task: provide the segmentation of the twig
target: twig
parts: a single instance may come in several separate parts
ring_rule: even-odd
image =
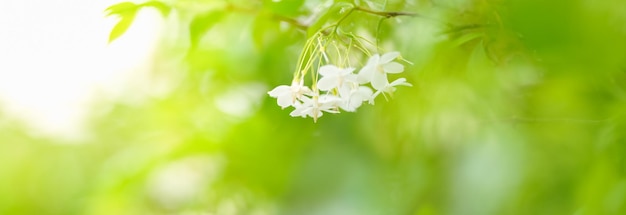
[[[450,34],[467,30],[471,30],[475,29],[482,28],[490,27],[490,25],[474,24],[468,24],[470,25],[465,25],[453,27],[450,29],[441,33],[446,34]]]
[[[397,12],[389,11],[391,12],[383,11],[375,11],[361,7],[355,7],[354,9],[358,11],[360,11],[371,14],[382,16],[389,18],[400,16],[406,16],[415,17],[419,16],[419,14],[410,12]]]
[[[292,18],[282,16],[278,15],[273,15],[273,18],[280,21],[287,23],[299,29],[303,30],[307,30],[309,26],[298,21]]]

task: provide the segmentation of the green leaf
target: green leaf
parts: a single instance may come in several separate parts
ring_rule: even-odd
[[[479,71],[485,70],[485,65],[486,65],[490,62],[489,59],[486,54],[483,42],[482,41],[475,45],[475,46],[469,57],[468,63],[468,67],[470,70]]]
[[[126,13],[132,13],[134,14],[138,7],[139,6],[131,2],[122,2],[111,6],[104,10],[107,14],[107,16],[116,15],[122,15]]]
[[[256,48],[261,48],[276,38],[279,30],[280,30],[280,23],[270,19],[269,15],[265,14],[259,14],[254,21],[252,27],[252,36],[253,42]]]
[[[164,17],[167,17],[169,14],[171,10],[171,7],[168,5],[159,1],[148,1],[138,6],[145,7],[152,7],[158,10],[159,10]]]
[[[455,39],[454,38],[453,45],[456,46],[461,46],[476,39],[478,39],[484,37],[484,33],[480,32],[472,32],[463,35]]]
[[[114,27],[111,31],[109,37],[109,43],[110,43],[125,33],[134,20],[135,16],[135,12],[129,13],[131,12],[126,12],[124,16],[122,16],[120,20]]]
[[[300,9],[304,3],[304,0],[284,0],[280,1],[268,0],[263,0],[263,2],[264,6],[268,7],[274,14],[285,16],[293,16],[297,15],[300,11]]]
[[[492,83],[496,81],[496,77],[499,77],[495,73],[494,64],[487,55],[485,51],[485,47],[483,41],[480,41],[474,46],[473,51],[469,53],[467,65],[468,80],[474,83],[478,87],[486,87],[485,90],[487,90],[489,85],[485,85],[485,83]]]
[[[344,12],[346,12],[342,10],[349,7],[350,8],[354,7],[354,5],[350,3],[346,2],[338,2],[334,4],[323,14],[311,25],[307,31],[307,36],[310,37],[321,30],[324,26],[325,27],[329,20],[338,19],[337,15],[339,15]]]
[[[131,2],[122,2],[111,6],[104,10],[108,16],[116,15],[120,17],[119,21],[113,28],[110,33],[108,42],[110,43],[125,33],[134,20],[137,10],[139,6]]]
[[[191,22],[189,27],[191,47],[192,49],[196,48],[199,42],[203,35],[208,31],[223,17],[224,13],[221,11],[211,11],[206,13],[195,16]]]

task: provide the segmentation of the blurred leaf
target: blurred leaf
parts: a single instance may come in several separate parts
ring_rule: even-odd
[[[110,43],[125,33],[134,20],[138,7],[139,6],[131,2],[123,2],[116,4],[109,7],[105,10],[107,12],[107,16],[116,15],[120,16],[120,20],[113,28],[110,33],[108,42]]]
[[[484,36],[485,35],[481,32],[472,32],[463,35],[455,39],[453,44],[455,45],[453,46],[461,46],[476,39],[478,39]]]
[[[224,13],[221,11],[209,11],[209,12],[195,16],[191,22],[189,27],[190,35],[191,49],[195,49],[204,34],[208,31],[223,17]]]
[[[626,99],[626,69],[620,69],[622,70],[617,70],[610,73],[609,74],[610,82],[611,84],[609,85],[615,94],[619,96],[622,99]]]
[[[148,1],[138,6],[151,7],[153,7],[161,12],[161,14],[165,17],[167,17],[169,14],[171,10],[171,7],[159,1]]]
[[[286,16],[291,16],[298,15],[300,9],[304,2],[304,0],[286,0],[280,1],[268,0],[264,0],[263,3],[269,7],[275,14]]]
[[[331,18],[339,18],[336,16],[344,12],[346,12],[342,10],[349,7],[354,7],[354,5],[350,3],[344,2],[338,2],[334,4],[312,24],[309,28],[307,32],[307,36],[310,37],[319,31],[328,23]]]
[[[138,6],[135,4],[131,2],[122,2],[111,6],[104,10],[107,12],[107,16],[116,15],[120,15],[122,16],[127,13],[133,13],[133,15],[136,11]]]
[[[356,11],[343,20],[351,4],[345,0],[315,0],[303,1],[195,0],[187,1],[142,0],[113,5],[103,12],[119,19],[111,33],[112,41],[128,29],[140,8],[153,7],[163,13],[173,12],[170,2],[175,3],[182,18],[165,24],[189,33],[194,46],[200,46],[179,63],[190,42],[172,36],[157,48],[148,62],[138,62],[159,73],[131,77],[137,86],[122,87],[121,96],[96,95],[85,129],[84,145],[75,145],[63,140],[48,140],[0,113],[0,169],[0,214],[356,214],[363,215],[386,214],[428,215],[439,214],[626,214],[626,103],[626,57],[625,38],[626,10],[618,4],[624,0],[556,2],[536,0],[492,1],[403,1],[359,1],[359,6],[378,11],[416,11],[428,18],[388,19],[377,28],[381,16]],[[290,81],[300,55],[306,62],[319,55],[316,49],[303,49],[302,31],[285,27],[274,19],[297,25],[301,15],[312,15],[307,25],[314,24],[309,34],[317,33],[342,20],[341,31],[368,39],[377,39],[386,51],[398,51],[415,65],[405,64],[407,72],[390,76],[390,80],[406,74],[415,87],[398,89],[398,93],[374,106],[366,105],[356,113],[327,114],[317,123],[289,116],[290,109],[282,110],[264,90]],[[349,58],[349,66],[362,67],[366,56]],[[209,155],[217,158],[188,163],[186,158]]]
[[[493,63],[488,56],[485,49],[484,42],[481,41],[476,43],[469,57],[467,65],[467,69],[469,77],[468,80],[473,80],[476,86],[488,88],[494,86],[486,83],[495,83],[494,77],[497,75],[493,73]],[[487,98],[483,98],[486,100]]]
[[[275,20],[270,20],[268,16],[264,14],[260,14],[254,21],[252,27],[252,37],[254,44],[256,48],[261,48],[269,42],[273,37],[275,38],[280,26],[279,22],[273,21]]]
[[[113,41],[125,33],[128,29],[134,20],[135,16],[135,12],[131,13],[126,12],[126,13],[114,27],[111,31],[109,37],[109,43]]]

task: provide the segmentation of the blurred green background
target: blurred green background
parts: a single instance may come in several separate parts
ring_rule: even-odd
[[[160,89],[158,94],[130,90],[118,99],[100,99],[93,102],[83,136],[78,143],[58,138],[35,135],[22,122],[7,114],[0,117],[0,214],[255,214],[339,215],[400,214],[414,215],[465,214],[626,214],[626,3],[621,0],[592,1],[588,0],[554,1],[530,0],[366,0],[344,1],[377,11],[416,12],[416,17],[401,16],[390,18],[356,12],[345,21],[341,28],[363,35],[376,36],[384,49],[398,51],[411,63],[399,77],[406,77],[413,87],[401,87],[388,101],[380,100],[374,106],[365,104],[355,113],[326,114],[315,123],[310,119],[289,117],[290,110],[281,110],[266,92],[276,86],[289,83],[307,35],[304,29],[330,10],[331,21],[342,13],[328,9],[338,2],[317,0],[223,0],[170,0],[166,1],[138,1],[118,13],[131,29],[134,16],[150,10],[161,12],[166,23],[152,60],[148,89]]]

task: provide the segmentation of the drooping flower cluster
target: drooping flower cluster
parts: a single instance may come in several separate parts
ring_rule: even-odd
[[[317,69],[317,74],[321,76],[318,81],[316,75],[313,81],[312,88],[305,86],[302,78],[296,77],[290,86],[285,85],[281,85],[268,92],[270,96],[276,98],[279,106],[283,109],[290,106],[296,108],[289,114],[294,117],[312,117],[315,121],[324,114],[322,112],[333,113],[339,113],[341,110],[351,112],[355,111],[366,101],[372,105],[377,96],[381,94],[391,94],[395,91],[397,86],[413,86],[403,78],[399,78],[391,82],[388,81],[387,74],[396,74],[404,71],[404,65],[394,61],[401,55],[397,52],[391,52],[383,55],[375,54],[370,57],[365,66],[360,69],[355,75],[355,68],[342,68],[331,64],[322,66]],[[371,89],[367,84],[371,85]]]

